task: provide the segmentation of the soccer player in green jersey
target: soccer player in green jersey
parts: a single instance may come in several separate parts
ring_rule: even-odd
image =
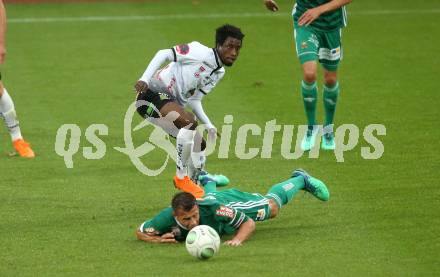
[[[305,152],[314,147],[315,141],[319,130],[316,119],[317,87],[317,60],[322,65],[324,74],[323,98],[325,114],[325,120],[323,130],[323,137],[321,141],[321,148],[327,150],[331,150],[335,149],[333,129],[334,115],[339,92],[339,88],[337,72],[339,62],[342,58],[341,34],[341,30],[346,24],[346,14],[345,5],[349,4],[353,0],[296,0],[292,13],[297,55],[302,66],[303,76],[301,84],[301,91],[309,128],[301,143],[301,147]],[[268,9],[272,11],[278,11],[278,4],[272,0],[265,0],[265,4]]]
[[[205,196],[198,200],[191,194],[186,192],[180,192],[173,197],[170,207],[163,210],[154,217],[143,223],[136,232],[137,238],[143,241],[161,243],[176,243],[180,241],[184,241],[189,231],[197,225],[208,225],[215,229],[220,235],[229,234],[234,234],[233,238],[224,243],[233,246],[238,246],[248,239],[255,229],[255,221],[263,221],[277,216],[280,208],[286,204],[296,195],[299,190],[304,190],[310,193],[320,200],[328,201],[329,193],[325,183],[311,176],[305,171],[298,169],[293,172],[291,178],[278,184],[273,185],[265,196],[257,193],[242,192],[236,189],[217,191],[215,180],[209,174],[199,176],[200,183],[204,186]]]

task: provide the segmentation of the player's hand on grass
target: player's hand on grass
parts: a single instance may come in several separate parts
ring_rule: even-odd
[[[236,239],[232,239],[232,240],[225,241],[224,244],[227,245],[236,247],[238,246],[242,246],[242,242],[240,240]]]
[[[264,2],[267,9],[273,12],[275,12],[279,10],[279,8],[276,2],[272,0],[265,0]]]
[[[317,8],[313,8],[308,10],[304,13],[302,15],[299,19],[298,22],[299,26],[303,26],[303,25],[307,26],[309,25],[318,18],[321,14],[322,13],[320,8],[318,6]]]
[[[137,81],[134,87],[137,94],[144,93],[148,90],[148,84],[145,82],[140,80],[138,81]]]
[[[162,235],[161,234],[160,241],[162,243],[177,243],[177,241],[175,239],[174,234],[170,232],[171,233],[166,233]]]

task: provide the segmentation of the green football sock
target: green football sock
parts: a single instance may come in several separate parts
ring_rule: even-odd
[[[275,185],[271,187],[271,188],[266,195],[266,197],[274,199],[277,204],[280,208],[284,205],[288,203],[295,195],[298,191],[304,188],[304,179],[301,175],[297,177],[291,178],[285,181]]]
[[[324,85],[323,99],[326,118],[325,121],[325,126],[333,124],[334,117],[336,105],[339,93],[339,85],[337,82],[336,84],[332,86]]]
[[[216,182],[209,182],[203,186],[204,192],[205,190],[205,195],[212,192],[216,192],[217,191],[216,186]]]
[[[301,84],[301,91],[308,123],[309,126],[316,125],[316,113],[317,93],[317,86],[316,81],[312,83],[308,83],[303,80]]]

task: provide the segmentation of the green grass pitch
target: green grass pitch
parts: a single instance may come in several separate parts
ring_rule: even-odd
[[[361,129],[372,123],[385,124],[387,135],[379,137],[385,148],[384,156],[376,160],[364,160],[360,148],[368,145],[362,137],[354,149],[344,154],[345,163],[337,163],[334,154],[322,152],[317,160],[305,156],[295,160],[286,160],[280,155],[281,135],[276,132],[272,158],[266,159],[239,160],[235,155],[233,142],[227,159],[220,159],[215,155],[209,157],[208,170],[225,174],[232,180],[232,185],[245,191],[265,193],[270,185],[287,177],[294,168],[303,167],[329,184],[331,200],[324,204],[301,192],[275,220],[258,224],[254,236],[240,248],[222,247],[218,256],[202,263],[188,255],[183,245],[152,245],[136,241],[134,231],[139,224],[167,205],[176,191],[169,181],[175,169],[171,162],[160,176],[148,177],[138,172],[127,156],[112,148],[123,145],[123,116],[133,97],[132,86],[157,50],[195,40],[213,46],[215,28],[226,22],[240,26],[246,35],[240,58],[213,92],[204,102],[205,110],[218,127],[226,114],[234,115],[233,131],[246,122],[262,125],[275,118],[279,124],[302,124],[305,118],[298,88],[302,75],[294,52],[290,14],[292,1],[279,0],[281,14],[275,15],[265,10],[261,1],[196,1],[178,0],[123,3],[107,3],[7,5],[8,18],[7,61],[1,71],[3,80],[15,102],[24,135],[32,144],[38,156],[33,161],[5,155],[12,149],[5,127],[0,129],[0,276],[20,276],[37,275],[140,276],[178,275],[205,276],[216,272],[226,276],[287,275],[308,276],[434,276],[439,274],[440,228],[439,150],[440,145],[438,76],[440,72],[439,38],[440,4],[437,0],[415,1],[355,1],[348,7],[349,25],[343,32],[344,59],[340,69],[341,93],[336,115],[336,124],[354,123]],[[80,150],[73,158],[75,168],[67,169],[62,158],[54,150],[57,128],[66,123],[78,124],[82,131]],[[101,137],[107,146],[107,153],[101,160],[88,160],[83,157],[81,148],[90,146],[84,135],[86,128],[93,123],[107,124],[110,133]],[[22,22],[25,18],[96,17],[122,17],[118,20]],[[146,162],[151,166],[161,165],[163,152],[155,149]],[[138,146],[148,137],[147,129],[134,135]],[[249,136],[249,146],[261,147],[261,137]],[[160,16],[148,19],[128,20],[126,16]],[[323,115],[321,92],[318,109],[319,120]],[[183,15],[173,19],[164,15]]]

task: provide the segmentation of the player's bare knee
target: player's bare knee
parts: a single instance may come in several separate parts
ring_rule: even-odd
[[[315,82],[317,78],[317,74],[315,70],[306,70],[308,69],[304,70],[303,79],[305,82],[309,83],[313,83]]]
[[[335,77],[328,77],[330,78],[325,78],[325,85],[330,87],[334,87],[332,86],[336,85],[337,81],[337,78]]]
[[[184,116],[183,114],[184,119],[184,123],[185,127],[186,128],[190,130],[196,130],[197,126],[198,128],[197,118],[191,113],[185,112]]]
[[[273,199],[270,199],[269,201],[270,211],[271,209],[270,218],[274,218],[278,215],[279,209],[278,205],[276,203]]]
[[[308,83],[313,83],[316,81],[317,77],[317,65],[315,61],[306,61],[302,66],[303,76],[303,80]]]
[[[174,124],[177,128],[182,129],[184,128],[190,130],[195,131],[198,125],[196,120],[192,116],[182,115],[176,121],[174,121]]]
[[[337,79],[337,73],[335,72],[328,72],[328,71],[324,73],[324,82],[326,86],[328,86],[332,87],[336,84],[338,80]]]
[[[198,124],[196,120],[189,120],[189,122],[188,120],[189,124],[187,128],[187,129],[195,131],[198,125]]]

